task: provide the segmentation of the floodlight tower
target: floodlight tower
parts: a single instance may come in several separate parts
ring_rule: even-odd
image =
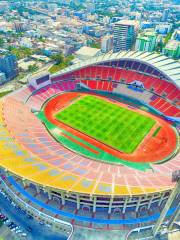
[[[178,171],[174,171],[172,175],[172,182],[176,182],[176,184],[167,201],[163,210],[160,215],[160,216],[153,229],[153,233],[155,237],[156,236],[165,218],[167,213],[176,197],[180,194],[180,170],[176,170]],[[180,212],[180,205],[178,202],[178,206],[176,210],[174,215],[173,216],[170,220],[169,224],[168,225],[169,229],[170,227],[171,229],[174,222],[177,218]]]

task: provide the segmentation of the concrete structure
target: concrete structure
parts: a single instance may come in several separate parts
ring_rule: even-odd
[[[168,211],[170,208],[173,202],[179,194],[180,192],[180,171],[176,170],[173,174],[178,176],[174,177],[177,179],[172,179],[172,181],[176,181],[177,182],[175,187],[171,193],[169,197],[167,203],[166,201],[165,207],[164,207],[162,212],[158,220],[153,229],[153,233],[155,237],[158,233],[158,232],[160,229],[163,222],[164,221]],[[172,228],[173,222],[176,218],[178,216],[179,212],[180,209],[178,208],[177,207],[177,211],[176,211],[174,216],[172,220],[172,221],[169,222],[169,227]]]
[[[162,17],[162,21],[165,22],[167,21],[169,16],[169,11],[170,13],[169,9],[165,9],[163,12]]]
[[[12,55],[0,55],[0,71],[4,72],[6,76],[7,80],[11,80],[15,77],[17,76],[18,72],[18,68],[16,56]]]
[[[42,72],[39,72],[28,77],[28,81],[30,85],[34,87],[36,89],[42,88],[50,84],[51,83],[49,73],[45,71],[40,71]]]
[[[111,35],[108,35],[104,36],[101,40],[101,51],[104,53],[106,53],[112,50],[113,48],[113,36]]]
[[[162,24],[162,23],[158,25],[157,25],[155,29],[155,31],[159,34],[166,34],[170,32],[172,28],[172,24],[164,24],[166,23]]]
[[[142,29],[146,29],[151,28],[153,27],[153,23],[148,21],[142,21],[140,25],[141,30]]]
[[[172,39],[173,38],[175,40],[180,41],[180,29],[179,29],[177,30],[173,33]]]
[[[36,61],[33,60],[29,61],[25,60],[27,59],[22,59],[18,61],[18,66],[21,71],[26,71],[24,72],[28,71],[29,66],[31,66],[37,63],[36,62]]]
[[[146,33],[139,34],[136,40],[135,49],[135,50],[142,51],[146,51],[151,52],[155,50],[157,38],[156,34],[153,32],[144,32]]]
[[[167,44],[163,50],[163,53],[167,56],[175,59],[179,59],[180,55],[180,42],[175,40],[170,40]]]
[[[98,56],[101,54],[101,50],[96,48],[86,47],[88,46],[83,46],[83,47],[79,49],[79,50],[75,52],[76,57],[81,60],[86,60],[93,57]]]
[[[30,48],[34,47],[33,46],[31,39],[29,38],[28,38],[25,37],[21,39],[20,44],[22,47]]]
[[[136,33],[138,26],[137,21],[131,20],[123,20],[116,23],[115,22],[114,31],[114,44],[113,42],[114,47],[113,47],[114,52],[117,52],[123,50],[128,50],[132,49],[132,47],[134,43],[136,35]]]
[[[16,32],[20,32],[24,31],[24,23],[19,21],[14,21],[14,27]]]
[[[0,85],[6,82],[6,78],[5,73],[4,73],[0,71]]]
[[[0,4],[0,12],[3,13],[8,10],[9,6],[8,2],[4,1],[3,0]]]

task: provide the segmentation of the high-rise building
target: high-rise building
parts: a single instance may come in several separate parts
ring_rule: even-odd
[[[111,35],[108,35],[104,36],[101,40],[101,51],[104,53],[106,53],[112,50],[113,48],[113,36]]]
[[[18,68],[16,56],[12,55],[0,55],[0,72],[1,70],[4,74],[5,73],[7,80],[11,80],[15,77],[17,76],[18,72]]]
[[[169,40],[169,41],[166,45],[163,50],[163,53],[167,56],[175,59],[179,59],[180,57],[180,42],[175,40]]]
[[[114,52],[117,52],[123,50],[128,50],[132,49],[132,47],[135,41],[136,33],[138,28],[138,24],[137,21],[133,20],[122,20],[116,23],[115,22],[114,31],[113,49]]]
[[[155,31],[159,34],[168,34],[172,29],[172,24],[161,23],[157,25],[156,24]]]
[[[95,4],[91,2],[89,2],[86,4],[86,8],[89,13],[94,13],[95,11]]]
[[[19,21],[14,21],[14,27],[16,32],[20,32],[24,31],[24,23],[23,23]]]
[[[0,13],[4,13],[4,12],[8,11],[9,7],[9,3],[6,1],[1,1],[0,4]]]
[[[175,40],[180,41],[180,29],[177,29],[173,34],[172,38]]]
[[[162,21],[165,22],[168,20],[169,14],[169,9],[165,9],[163,12],[162,17]]]
[[[145,32],[138,35],[137,40],[136,38],[135,50],[142,51],[146,51],[151,52],[155,50],[157,40],[157,36],[155,32],[151,32],[147,31],[149,32]]]

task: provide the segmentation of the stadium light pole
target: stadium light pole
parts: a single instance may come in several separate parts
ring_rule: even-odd
[[[166,216],[166,215],[172,204],[172,203],[176,197],[180,192],[180,170],[176,170],[178,171],[174,171],[172,175],[172,182],[176,182],[176,184],[166,203],[164,208],[161,213],[159,218],[156,223],[153,229],[153,233],[154,237],[156,236],[159,231],[160,228]],[[171,227],[174,222],[174,220],[173,218],[173,223],[170,224]],[[179,212],[178,210],[177,212]],[[176,216],[176,213],[175,214]]]
[[[176,221],[180,214],[180,202],[179,202],[176,210],[172,217],[171,217],[169,222],[167,226],[168,230],[170,230],[170,232],[173,228],[173,225]]]

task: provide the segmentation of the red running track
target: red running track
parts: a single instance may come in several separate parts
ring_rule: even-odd
[[[48,120],[58,127],[67,131],[89,143],[101,149],[106,152],[115,156],[121,159],[133,162],[157,162],[162,161],[169,156],[175,151],[177,143],[177,137],[175,133],[170,124],[163,120],[147,112],[143,111],[139,109],[130,109],[132,110],[155,119],[156,123],[144,139],[137,148],[132,154],[127,154],[119,151],[81,132],[55,119],[54,115],[62,109],[72,103],[73,99],[86,95],[88,95],[84,93],[72,92],[67,92],[69,93],[64,93],[50,100],[46,105],[44,109],[44,113]],[[156,137],[152,137],[155,130],[158,126],[162,126]],[[128,105],[121,103],[113,101],[113,103],[123,107],[128,108]],[[112,100],[106,98],[107,102]],[[105,97],[99,96],[97,96],[103,98]]]

